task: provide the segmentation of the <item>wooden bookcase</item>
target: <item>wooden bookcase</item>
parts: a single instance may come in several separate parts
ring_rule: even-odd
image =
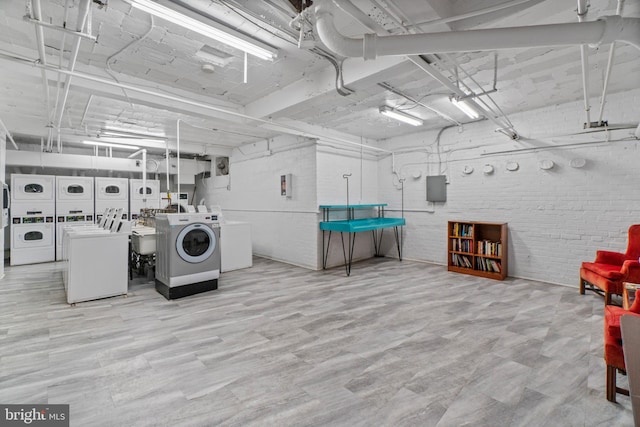
[[[449,221],[447,234],[448,246],[448,270],[455,272],[502,280],[508,275],[508,261],[507,254],[508,242],[507,238],[508,234],[507,223],[470,222],[466,221]]]

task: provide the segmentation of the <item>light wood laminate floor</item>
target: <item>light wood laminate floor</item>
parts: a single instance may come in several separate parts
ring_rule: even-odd
[[[580,296],[577,289],[518,279],[503,282],[446,272],[443,266],[379,258],[356,263],[349,278],[342,268],[316,272],[256,257],[253,268],[223,274],[216,291],[169,302],[154,290],[153,283],[138,279],[130,285],[130,295],[67,306],[61,276],[62,262],[6,268],[6,278],[0,282],[0,403],[69,403],[72,426],[579,426],[632,426],[630,398],[619,395],[617,405],[605,401],[605,367],[602,356],[603,300],[592,294]],[[619,376],[620,385],[626,385],[626,377]]]

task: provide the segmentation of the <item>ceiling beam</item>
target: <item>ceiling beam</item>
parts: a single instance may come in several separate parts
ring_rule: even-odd
[[[254,117],[266,118],[279,112],[283,111],[312,100],[317,97],[336,91],[336,75],[334,67],[327,67],[319,71],[294,82],[264,97],[245,105],[245,113]],[[343,75],[344,85],[356,91],[376,85],[380,82],[405,73],[415,71],[410,62],[403,57],[389,57],[379,58],[375,61],[365,61],[361,58],[349,58],[343,62]]]

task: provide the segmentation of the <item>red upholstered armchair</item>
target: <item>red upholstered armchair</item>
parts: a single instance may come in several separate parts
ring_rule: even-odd
[[[623,282],[629,282],[640,283],[640,264],[638,260],[640,256],[640,224],[631,225],[628,231],[628,243],[626,252],[622,253],[606,251],[597,251],[595,262],[583,262],[580,271],[580,294],[584,294],[585,290],[591,290],[604,296],[605,302],[605,306],[611,304],[611,297],[613,294],[622,295]]]
[[[620,325],[621,316],[626,315],[640,316],[640,288],[636,293],[635,301],[628,310],[614,306],[605,306],[604,315],[604,357],[606,365],[606,399],[612,402],[616,402],[616,393],[629,395],[629,391],[616,386],[616,375],[618,370],[625,372],[626,370],[624,355],[624,348]]]

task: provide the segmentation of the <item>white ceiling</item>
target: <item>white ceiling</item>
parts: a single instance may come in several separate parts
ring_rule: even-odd
[[[183,150],[195,153],[228,154],[232,147],[275,136],[283,132],[315,136],[331,134],[336,138],[352,141],[383,139],[446,126],[452,123],[431,111],[437,110],[460,122],[469,120],[447,101],[452,92],[403,55],[372,60],[345,59],[342,67],[346,86],[354,92],[344,97],[335,90],[336,72],[317,36],[314,50],[297,48],[298,33],[288,24],[297,14],[286,0],[186,0],[182,2],[199,12],[279,49],[278,58],[272,62],[248,56],[248,83],[243,83],[244,53],[159,19],[133,8],[125,0],[92,0],[89,31],[98,39],[82,41],[61,120],[60,111],[67,76],[48,70],[46,76],[50,101],[47,108],[41,68],[35,66],[39,59],[36,26],[23,18],[39,1],[42,21],[62,27],[68,4],[66,28],[76,29],[80,0],[3,0],[0,5],[0,118],[17,140],[24,143],[52,135],[57,144],[57,129],[61,132],[62,148],[71,146],[107,127],[125,128],[135,133],[164,132],[174,146],[178,119]],[[506,115],[550,105],[582,100],[583,88],[579,46],[552,48],[509,49],[492,52],[456,52],[422,56],[422,66],[455,82],[455,74],[476,93],[481,90],[472,79],[488,92],[493,88],[495,57],[497,53],[497,91],[490,95]],[[352,0],[353,4],[390,34],[399,34],[577,22],[575,0],[535,0],[516,2],[512,0],[424,0]],[[610,93],[640,88],[640,51],[628,45],[617,43],[609,89]],[[591,121],[596,121],[610,45],[588,48]],[[45,60],[50,68],[59,67],[63,47],[62,67],[66,69],[77,38],[44,27]],[[422,127],[407,126],[379,115],[378,108],[384,104],[400,107],[426,121]],[[224,52],[231,58],[226,65],[214,65],[214,73],[206,72],[195,52],[207,45]],[[336,26],[346,35],[360,37],[369,30],[335,7]],[[615,14],[616,0],[591,0],[587,20]],[[500,11],[428,26],[417,24],[465,14],[506,3],[519,3]],[[640,17],[640,0],[624,1],[624,17]],[[422,105],[383,88],[380,84],[390,85]],[[608,117],[605,109],[604,119],[616,124],[616,117]],[[127,85],[126,91],[109,82]],[[583,128],[581,123],[575,123],[576,130]]]

